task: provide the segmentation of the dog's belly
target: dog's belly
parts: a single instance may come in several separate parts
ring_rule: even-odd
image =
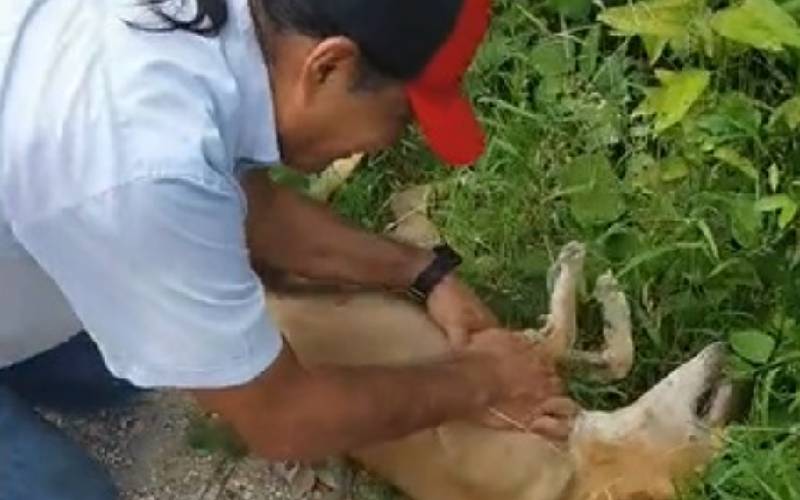
[[[451,424],[440,429],[425,431],[401,440],[354,453],[354,457],[368,468],[397,486],[416,500],[562,500],[571,482],[573,468],[569,455],[549,446],[536,436],[498,432],[467,425]]]

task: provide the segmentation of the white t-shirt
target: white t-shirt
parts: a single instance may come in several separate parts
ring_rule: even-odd
[[[117,0],[0,0],[0,367],[7,366],[60,344],[83,328],[93,337],[112,373],[143,387],[220,387],[246,383],[269,366],[282,348],[281,336],[267,314],[261,283],[249,264],[244,229],[246,202],[237,180],[246,165],[277,163],[279,156],[268,76],[253,28],[246,0],[229,0],[230,20],[219,37],[205,37],[178,31],[157,33],[133,29],[125,21],[153,21],[142,8]]]

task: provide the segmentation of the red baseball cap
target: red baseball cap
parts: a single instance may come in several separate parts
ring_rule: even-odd
[[[470,165],[476,161],[485,149],[484,134],[463,91],[463,78],[488,30],[491,16],[491,0],[299,0],[318,15],[323,32],[345,34],[356,42],[371,65],[391,77],[406,82],[408,96],[418,123],[431,148],[444,162],[456,166]]]
[[[413,109],[423,133],[432,150],[445,162],[455,166],[471,165],[478,159],[485,149],[485,135],[476,118],[471,104],[463,93],[462,81],[488,29],[490,21],[491,5],[489,0],[464,0],[452,32],[419,77],[408,85],[407,90]]]

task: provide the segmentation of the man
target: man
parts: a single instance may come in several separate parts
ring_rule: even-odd
[[[489,406],[535,406],[561,390],[557,375],[534,348],[498,330],[492,314],[453,274],[458,260],[451,250],[423,251],[352,228],[324,208],[271,183],[263,166],[281,161],[305,172],[317,172],[335,159],[356,152],[375,152],[394,143],[414,116],[434,149],[449,164],[470,164],[481,154],[484,139],[458,86],[487,28],[490,8],[486,0],[251,0],[198,0],[191,2],[80,0],[17,0],[0,4],[0,390],[0,500],[108,500],[116,495],[108,479],[72,444],[34,415],[32,403],[77,407],[109,403],[137,388],[176,388],[191,392],[203,407],[218,412],[240,433],[253,452],[272,459],[314,458],[397,437],[456,418],[481,418]],[[257,269],[274,268],[315,279],[411,292],[454,342],[453,356],[425,366],[303,369],[268,318]]]

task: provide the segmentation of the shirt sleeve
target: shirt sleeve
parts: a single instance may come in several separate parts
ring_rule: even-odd
[[[17,228],[17,236],[30,253],[54,279],[97,344],[111,372],[141,387],[213,388],[244,384],[266,369],[275,359],[283,346],[280,334],[268,316],[261,282],[250,266],[244,230],[245,202],[239,186],[229,178],[206,172],[202,177],[178,176],[135,180],[97,195],[74,207]]]

